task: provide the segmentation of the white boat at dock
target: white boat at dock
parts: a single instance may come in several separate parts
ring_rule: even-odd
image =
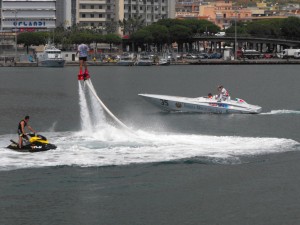
[[[138,54],[137,60],[135,64],[135,65],[140,66],[151,66],[153,65],[153,61],[150,57],[150,56],[143,54],[139,55]]]
[[[38,66],[49,67],[64,67],[65,63],[65,59],[62,58],[61,50],[56,48],[54,45],[48,44],[45,47],[43,52],[39,53],[37,53]]]
[[[120,60],[117,63],[117,65],[122,66],[133,66],[135,64],[135,60],[134,59],[133,54],[127,53],[125,53],[120,56]]]

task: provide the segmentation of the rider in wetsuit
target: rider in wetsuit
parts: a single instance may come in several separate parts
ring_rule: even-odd
[[[25,132],[25,127],[27,126],[29,130],[33,132],[34,133],[36,133],[31,126],[28,125],[29,120],[29,116],[25,116],[24,120],[21,120],[18,125],[18,130],[19,140],[18,145],[19,143],[19,148],[22,148],[23,138],[24,138],[28,139]]]

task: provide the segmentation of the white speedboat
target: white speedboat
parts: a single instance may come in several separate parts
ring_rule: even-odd
[[[61,50],[54,47],[53,45],[49,44],[47,45],[46,45],[43,52],[37,54],[38,61],[38,65],[40,66],[49,67],[64,67],[65,61],[65,59],[63,59],[61,54]]]
[[[260,113],[262,109],[260,106],[252,105],[241,99],[237,98],[233,100],[229,100],[221,101],[215,98],[201,97],[192,98],[184,97],[173,96],[150,94],[138,94],[143,98],[149,102],[163,110],[168,111],[190,112],[209,113],[236,113],[255,114]]]
[[[135,65],[140,66],[152,66],[153,62],[153,61],[149,56],[145,55],[141,55],[139,56],[138,57],[138,58],[135,64]]]
[[[162,59],[159,59],[158,65],[164,66],[169,65],[170,65],[170,61],[164,58],[160,58]]]
[[[117,65],[122,66],[133,66],[135,62],[135,60],[133,58],[133,54],[123,53],[125,54],[121,55],[120,59],[117,63]]]

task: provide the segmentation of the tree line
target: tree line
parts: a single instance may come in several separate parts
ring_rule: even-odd
[[[284,19],[267,19],[248,22],[237,22],[237,35],[245,37],[249,36],[254,37],[261,37],[279,39],[300,40],[300,18],[296,17],[289,17]],[[228,28],[226,32],[229,35],[235,35],[235,27],[233,26]]]
[[[68,29],[61,27],[56,28],[53,32],[23,32],[18,35],[18,43],[25,46],[45,44],[50,39],[56,44],[61,44],[63,47],[83,43],[89,44],[92,43],[99,43],[118,44],[122,43],[131,45],[133,49],[139,47],[146,51],[152,46],[156,46],[158,51],[162,50],[163,46],[169,46],[176,41],[179,52],[185,44],[187,48],[191,47],[194,41],[193,37],[197,34],[203,35],[214,34],[220,31],[220,28],[210,21],[193,19],[162,19],[150,25],[144,26],[145,22],[141,17],[124,20],[117,22],[111,21],[106,24],[105,29],[106,34],[97,28],[91,29],[86,29],[79,26],[74,26]],[[271,38],[300,39],[300,18],[294,17],[290,17],[283,19],[267,19],[248,22],[241,22],[237,21],[236,29],[239,36],[246,36]],[[226,30],[226,35],[231,36],[235,35],[235,27],[234,25]],[[115,34],[119,26],[122,32],[129,38],[122,39],[119,35]]]

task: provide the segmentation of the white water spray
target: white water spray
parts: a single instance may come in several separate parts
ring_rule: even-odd
[[[98,101],[98,102],[105,111],[111,118],[115,123],[116,124],[123,129],[127,131],[132,132],[132,130],[131,130],[115,116],[105,105],[98,96],[96,92],[93,87],[90,79],[89,78],[86,82],[85,80],[86,85],[90,88],[89,89],[94,96]]]
[[[93,128],[95,129],[99,128],[105,124],[105,117],[104,112],[102,108],[95,97],[91,92],[90,89],[88,92],[89,94],[91,106],[91,118],[93,122]],[[92,88],[94,92],[95,90],[93,86],[91,82],[91,88]]]
[[[79,85],[79,101],[80,109],[81,125],[82,131],[86,131],[90,132],[93,130],[92,127],[91,119],[90,117],[89,110],[86,97],[85,94],[85,89],[84,85],[82,85],[80,81],[78,81]]]
[[[261,115],[276,115],[291,114],[300,114],[300,111],[294,110],[287,110],[283,109],[281,110],[271,110],[271,112],[261,113]]]

